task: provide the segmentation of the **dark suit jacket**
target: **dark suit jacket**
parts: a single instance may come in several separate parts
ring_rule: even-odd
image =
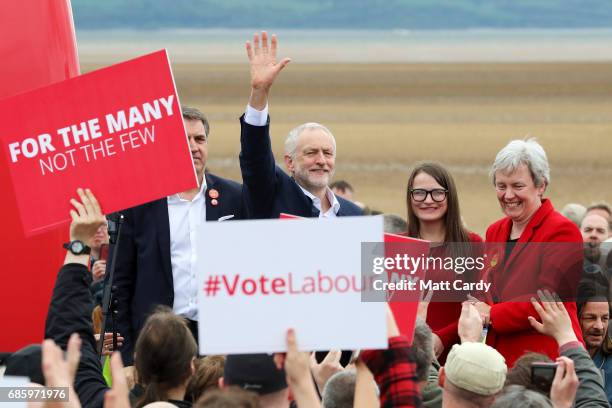
[[[257,219],[278,218],[281,212],[303,217],[319,217],[319,212],[314,207],[311,199],[306,196],[294,179],[289,176],[275,164],[269,133],[269,122],[264,126],[253,126],[246,123],[243,115],[240,119],[241,125],[241,144],[240,163],[243,181],[248,199],[250,216]],[[337,216],[354,216],[364,214],[356,204],[337,196],[340,206]]]
[[[497,266],[491,270],[493,286],[491,291],[495,293],[502,302],[492,302],[490,313],[492,325],[487,336],[487,343],[498,350],[505,358],[509,367],[528,350],[545,354],[554,360],[559,352],[558,346],[552,337],[540,334],[532,328],[527,318],[529,316],[539,317],[531,303],[523,301],[507,301],[519,294],[534,294],[538,289],[558,287],[560,280],[568,280],[576,286],[581,273],[582,238],[578,229],[573,223],[556,211],[548,199],[544,199],[541,206],[534,214],[518,240],[517,244],[506,260],[504,251],[500,251]],[[506,217],[489,226],[486,235],[486,243],[506,243],[510,235],[512,220]],[[572,301],[566,301],[565,306],[569,314],[576,337],[582,342],[581,330],[576,312],[576,304]],[[528,243],[550,243],[545,245]]]
[[[129,209],[122,212],[125,218],[122,228],[118,247],[114,278],[115,289],[114,294],[119,303],[117,320],[118,330],[125,339],[122,354],[125,364],[131,364],[133,356],[133,349],[138,335],[148,315],[156,305],[166,305],[172,307],[174,300],[174,291],[170,252],[170,234],[167,198],[164,198]],[[245,206],[243,202],[242,186],[238,183],[206,173],[207,191],[205,195],[206,203],[206,221],[216,221],[221,217],[234,214],[232,220],[245,218]],[[217,206],[211,205],[210,189],[214,189],[219,193]]]

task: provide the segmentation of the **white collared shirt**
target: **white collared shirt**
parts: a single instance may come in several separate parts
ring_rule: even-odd
[[[319,212],[319,218],[335,218],[340,208],[340,204],[335,195],[329,187],[326,187],[326,195],[331,205],[329,209],[323,214],[322,209],[321,200],[315,196],[298,184],[298,185],[307,197],[311,198],[312,202],[315,207]]]
[[[205,177],[200,188],[194,199],[190,201],[182,198],[177,194],[167,197],[170,232],[170,253],[173,279],[174,293],[173,311],[177,314],[192,320],[197,320],[197,279],[195,266],[197,254],[196,231],[201,224],[206,221],[206,201],[205,192],[207,188]]]

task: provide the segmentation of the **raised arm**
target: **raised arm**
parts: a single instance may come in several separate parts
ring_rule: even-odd
[[[269,218],[273,216],[272,204],[276,195],[279,178],[283,177],[282,171],[277,168],[272,151],[269,130],[267,107],[269,92],[271,87],[281,70],[291,61],[287,58],[277,62],[276,57],[278,42],[276,36],[272,36],[271,43],[269,47],[267,33],[262,32],[261,37],[256,33],[252,42],[245,43],[250,66],[251,90],[249,101],[245,115],[241,119],[241,144],[240,163],[243,182],[248,200],[250,216],[254,218]]]

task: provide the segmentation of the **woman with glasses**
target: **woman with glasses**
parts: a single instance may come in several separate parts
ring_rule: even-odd
[[[550,182],[550,169],[546,154],[542,146],[533,139],[525,140],[513,140],[497,153],[490,172],[491,180],[504,217],[488,227],[486,235],[487,253],[492,253],[490,265],[486,273],[493,288],[483,301],[473,303],[487,322],[491,322],[486,341],[504,356],[509,367],[528,350],[548,355],[553,361],[559,354],[559,344],[551,337],[540,333],[534,317],[538,316],[530,299],[537,298],[536,291],[545,289],[558,294],[569,314],[576,338],[582,341],[573,292],[577,287],[582,271],[582,237],[576,225],[555,210],[550,200],[543,197]]]
[[[417,164],[410,174],[407,189],[408,236],[432,242],[430,257],[446,257],[451,252],[463,251],[468,252],[470,248],[466,244],[483,241],[480,236],[467,230],[461,220],[458,196],[454,181],[450,173],[441,164],[430,162],[423,162]],[[434,293],[427,312],[427,322],[434,334],[434,349],[437,357],[443,360],[453,344],[458,343],[457,323],[461,310],[461,300],[451,301],[448,296]],[[455,280],[458,276],[454,271],[430,269],[426,273],[426,280],[440,281]],[[446,243],[451,245],[441,245]]]

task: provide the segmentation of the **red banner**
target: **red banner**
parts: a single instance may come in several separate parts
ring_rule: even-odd
[[[108,213],[127,208],[195,187],[197,183],[171,70],[166,52],[159,51],[148,55],[0,101],[0,112],[11,112],[10,116],[0,123],[0,138],[15,190],[21,218],[26,235],[40,232],[68,221],[70,207],[69,198],[74,197],[77,187],[89,187],[98,198],[104,211]]]

